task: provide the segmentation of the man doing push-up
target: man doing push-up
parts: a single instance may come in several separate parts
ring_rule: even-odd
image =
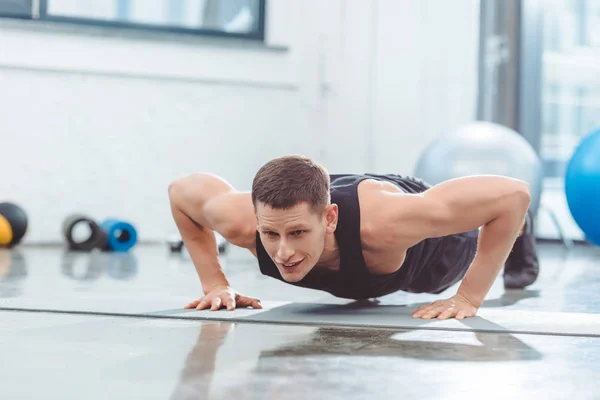
[[[502,268],[506,288],[524,288],[536,280],[539,270],[532,225],[528,212],[530,194],[527,182],[507,177],[482,175],[454,179],[432,186],[417,178],[390,174],[329,174],[325,167],[305,156],[282,156],[267,162],[255,175],[250,192],[239,192],[220,177],[206,173],[189,175],[176,180],[168,187],[172,214],[199,276],[204,295],[186,306],[190,308],[217,310],[223,307],[230,310],[240,307],[262,308],[259,300],[239,294],[230,285],[220,266],[214,231],[231,243],[249,250],[256,256],[261,273],[293,285],[325,291],[335,296],[350,299],[376,298],[398,291],[439,294],[460,281],[456,295],[419,308],[412,315],[416,318],[462,318],[474,316]]]

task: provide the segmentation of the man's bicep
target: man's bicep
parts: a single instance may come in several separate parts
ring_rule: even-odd
[[[380,195],[383,201],[380,205],[380,209],[385,211],[380,214],[381,221],[387,221],[393,235],[400,240],[405,239],[411,243],[415,243],[426,238],[444,236],[473,230],[485,225],[506,212],[511,212],[512,207],[516,210],[526,209],[529,201],[528,186],[525,182],[503,177],[493,176],[480,176],[461,178],[444,182],[434,186],[421,194],[384,193]]]
[[[485,225],[505,214],[524,215],[529,207],[531,197],[529,190],[529,184],[525,181],[504,176],[486,175],[459,178],[441,183],[424,192],[424,197],[434,202],[440,207],[446,210],[445,216],[446,220],[442,221],[441,230],[452,231],[446,234],[469,231]]]
[[[442,196],[436,196],[429,193],[425,193],[420,197],[413,199],[412,212],[418,217],[412,221],[412,225],[415,230],[422,239],[433,237],[440,237],[470,231],[478,228],[484,225],[490,221],[493,213],[483,208],[490,208],[485,203],[478,204],[474,201],[471,205],[461,204],[454,202]]]

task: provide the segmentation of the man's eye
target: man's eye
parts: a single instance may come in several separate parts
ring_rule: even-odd
[[[269,236],[275,236],[278,234],[272,231],[266,231],[265,234]]]
[[[297,231],[293,231],[292,234],[292,235],[296,236],[301,234],[304,233],[304,230],[295,230]]]

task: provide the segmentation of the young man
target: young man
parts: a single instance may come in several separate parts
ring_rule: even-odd
[[[241,295],[231,288],[219,264],[214,231],[218,232],[230,243],[250,250],[257,258],[261,273],[294,285],[326,291],[336,296],[351,299],[376,298],[396,291],[440,293],[461,280],[457,293],[449,299],[436,301],[415,311],[413,318],[462,318],[474,316],[502,268],[506,287],[522,288],[535,282],[539,269],[528,211],[530,196],[527,182],[500,176],[475,176],[455,179],[431,187],[419,179],[394,175],[329,175],[324,167],[304,156],[285,156],[266,162],[255,175],[251,192],[239,192],[221,178],[210,174],[195,174],[177,180],[170,185],[169,194],[172,214],[200,278],[204,295],[185,308],[217,310],[224,306],[230,311],[238,307],[262,308],[259,300]]]

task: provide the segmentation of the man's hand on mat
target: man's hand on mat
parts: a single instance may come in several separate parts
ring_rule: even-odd
[[[241,308],[252,307],[258,309],[262,309],[262,306],[259,299],[244,296],[227,286],[220,286],[212,289],[205,295],[197,300],[194,301],[185,306],[186,309],[196,308],[197,310],[201,310],[210,308],[211,311],[215,311],[221,309],[222,307],[226,307],[228,311],[233,311],[236,307]]]
[[[436,318],[442,320],[454,317],[456,319],[461,320],[475,315],[477,311],[477,308],[471,304],[468,300],[459,294],[458,294],[448,299],[439,300],[419,308],[411,315],[415,318],[428,319]]]

